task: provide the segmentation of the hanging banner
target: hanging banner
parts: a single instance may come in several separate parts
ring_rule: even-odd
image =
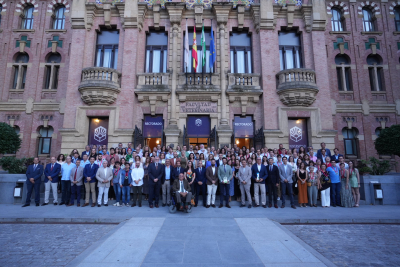
[[[234,119],[234,134],[235,138],[253,138],[254,136],[254,125],[252,116],[241,117],[239,116],[235,116]]]
[[[144,117],[143,130],[143,137],[148,138],[152,137],[157,138],[161,138],[162,136],[164,122],[163,117],[162,115],[150,116],[152,115],[145,115]]]
[[[208,138],[210,134],[211,128],[211,124],[210,117],[208,116],[188,116],[187,119],[187,133],[188,137],[197,137]]]
[[[289,149],[296,148],[297,150],[302,146],[307,150],[308,144],[307,123],[307,119],[289,119],[288,121],[289,135]]]
[[[108,130],[109,118],[90,118],[89,131],[89,145],[107,145],[108,143]]]

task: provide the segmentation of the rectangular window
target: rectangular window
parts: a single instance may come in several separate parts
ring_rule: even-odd
[[[210,47],[209,47],[211,36],[211,30],[207,29],[207,31],[205,28],[204,35],[205,35],[206,51],[205,64],[203,67],[203,59],[202,57],[203,53],[201,43],[201,32],[197,31],[196,34],[198,61],[197,70],[196,68],[196,73],[212,73],[212,69],[210,68],[209,63]],[[189,46],[189,57],[188,61],[189,63],[187,69],[185,64],[186,60],[184,60],[183,64],[184,72],[190,73],[194,73],[193,64],[192,52],[193,38],[193,30],[189,30],[188,36]],[[185,47],[182,48],[185,49]]]
[[[371,90],[374,91],[384,91],[383,81],[382,76],[383,78],[383,69],[381,68],[376,68],[376,74],[375,72],[375,68],[369,68],[369,74]]]
[[[167,61],[168,37],[166,32],[149,32],[146,38],[146,56],[145,69],[146,73],[167,73]]]
[[[95,67],[103,67],[117,69],[118,55],[119,32],[115,30],[109,31],[104,30],[98,33],[97,40],[97,51]]]
[[[230,38],[230,49],[231,73],[252,73],[252,65],[251,44],[251,36],[247,33],[238,33],[232,32]]]
[[[280,62],[281,64],[280,69],[282,70],[296,68],[302,68],[302,50],[301,46],[300,37],[298,33],[292,32],[279,32],[279,48]]]
[[[58,87],[58,80],[59,70],[59,66],[46,66],[45,79],[45,88],[43,89],[57,89]]]
[[[51,146],[51,137],[40,137],[39,140],[39,154],[50,154]]]
[[[57,29],[59,30],[64,29],[65,23],[65,7],[58,7],[55,12],[55,16],[53,25],[53,29]]]
[[[24,29],[32,29],[33,25],[33,19],[34,19],[33,15],[34,7],[30,6],[29,6],[25,8],[24,13],[22,20],[21,28]]]
[[[337,69],[336,67],[338,87],[339,91],[352,91],[351,72],[350,68],[349,67],[341,68],[343,67],[338,67]],[[344,79],[346,87],[344,89],[343,80]],[[343,68],[344,70],[344,78],[343,75]]]
[[[17,65],[19,66],[14,66],[14,75],[12,89],[25,89],[26,78],[27,66],[25,65]]]

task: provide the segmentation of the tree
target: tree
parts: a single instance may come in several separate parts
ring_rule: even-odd
[[[378,154],[385,155],[393,155],[400,156],[400,124],[396,125],[392,125],[391,127],[383,129],[380,134],[378,138],[375,141],[375,149],[377,150]]]
[[[22,140],[20,139],[18,134],[16,133],[14,128],[7,124],[3,122],[0,122],[0,154],[6,154],[10,153],[13,154],[20,149]]]

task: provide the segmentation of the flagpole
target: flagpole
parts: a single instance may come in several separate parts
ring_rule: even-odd
[[[204,84],[204,78],[203,67],[205,63],[203,62],[204,60],[203,53],[205,53],[205,51],[203,51],[203,46],[201,43],[202,47],[202,84]],[[202,19],[202,35],[201,35],[203,38],[204,23],[204,19]],[[205,40],[204,41],[205,43]]]
[[[214,68],[213,66],[211,71],[211,67],[210,70],[210,74],[211,72],[210,77],[210,85],[212,85],[212,73],[214,73]],[[211,35],[213,35],[213,29],[212,25],[213,21],[211,18]],[[210,56],[211,54],[211,42],[210,44]]]
[[[185,47],[185,53],[184,56],[186,57],[185,62],[185,70],[186,84],[187,86],[187,65],[188,59],[187,57],[189,56],[187,52],[186,51],[187,50],[189,50],[189,47]],[[187,28],[188,30],[187,23],[187,17],[186,20],[186,28],[185,39],[188,38],[188,32]],[[186,46],[186,42],[185,45]]]

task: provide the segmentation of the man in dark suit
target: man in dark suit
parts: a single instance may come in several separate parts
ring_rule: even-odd
[[[170,196],[171,188],[172,184],[173,186],[174,174],[174,169],[170,164],[171,159],[166,159],[164,169],[163,175],[161,179],[162,192],[163,198],[163,202],[162,206],[165,207],[168,203],[168,206],[170,206],[171,194]]]
[[[280,178],[279,171],[278,167],[274,165],[274,159],[270,158],[268,161],[269,164],[267,168],[268,176],[267,182],[269,191],[268,199],[269,201],[269,208],[273,207],[272,206],[272,195],[273,197],[274,207],[278,209],[277,200],[277,189],[279,185],[280,181]]]
[[[206,184],[207,180],[206,175],[206,170],[205,166],[203,166],[201,159],[198,163],[198,167],[199,168],[195,169],[195,177],[196,175],[195,182],[196,188],[195,203],[195,207],[199,206],[198,205],[198,200],[200,192],[201,191],[203,198],[203,206],[206,207],[207,195],[207,191],[206,193],[207,188]]]
[[[81,191],[81,187],[83,184],[82,179],[83,181],[83,174],[84,168],[80,165],[81,161],[82,160],[77,160],[75,164],[76,164],[76,167],[72,169],[70,176],[71,186],[71,196],[69,204],[66,206],[73,206],[74,204],[75,196],[77,200],[77,207],[80,207]]]
[[[53,204],[56,205],[58,204],[58,199],[57,188],[59,177],[59,176],[61,169],[61,165],[56,162],[56,158],[55,157],[51,157],[51,163],[47,164],[45,169],[44,172],[45,177],[44,181],[45,185],[45,198],[44,202],[42,206],[48,205],[49,201],[50,190],[54,191],[53,192]]]
[[[343,157],[343,155],[339,153],[339,149],[337,148],[335,148],[334,151],[334,155],[332,155],[331,160],[335,160],[336,163],[339,163],[339,158],[342,157]]]
[[[39,206],[40,202],[40,191],[41,177],[43,174],[43,166],[39,164],[39,160],[36,156],[34,159],[34,164],[28,166],[26,174],[27,179],[26,181],[27,189],[27,193],[26,202],[22,207],[30,206],[31,199],[31,195],[34,188],[35,191],[35,200],[36,206]]]
[[[261,158],[257,156],[256,163],[251,167],[252,173],[252,177],[254,188],[255,207],[259,207],[259,193],[261,190],[261,202],[263,207],[266,208],[266,192],[265,183],[268,176],[268,173],[265,166],[261,163]]]
[[[174,169],[174,175],[173,179],[177,179],[179,178],[179,174],[181,173],[184,174],[185,170],[186,169],[182,167],[181,164],[179,157],[176,162],[176,167]]]
[[[90,146],[87,145],[85,148],[85,151],[82,152],[81,157],[83,160],[83,155],[87,155],[89,158],[90,154]]]
[[[164,165],[159,163],[159,157],[155,155],[154,162],[150,164],[148,168],[149,182],[149,207],[153,209],[153,199],[155,199],[155,207],[158,208],[160,188],[161,186],[161,180],[164,174],[164,170],[165,166]]]
[[[180,174],[178,179],[175,179],[173,186],[173,191],[175,192],[176,200],[177,198],[177,203],[180,203],[180,210],[184,210],[183,209],[184,204],[186,209],[188,209],[192,196],[191,190],[191,186],[188,183],[187,179],[184,178],[184,174]],[[183,203],[182,199],[185,199],[185,203]]]
[[[90,195],[90,191],[92,194],[92,206],[90,207],[95,207],[96,203],[96,174],[98,170],[99,166],[96,164],[94,164],[95,160],[95,157],[91,156],[90,159],[90,164],[87,164],[84,168],[83,175],[84,179],[85,191],[86,192],[85,197],[85,203],[82,207],[88,206],[89,205]]]
[[[321,150],[320,148],[317,152],[317,157],[318,159],[322,159],[323,155],[322,154],[322,150],[324,149],[326,153],[324,157],[325,158],[327,156],[331,157],[331,153],[329,149],[325,147],[327,146],[326,145],[323,141],[320,145],[321,145]]]

